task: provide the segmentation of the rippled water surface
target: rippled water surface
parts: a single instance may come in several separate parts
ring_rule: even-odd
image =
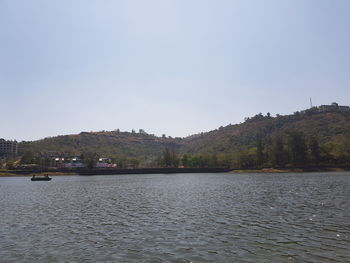
[[[350,262],[350,173],[315,173],[311,174],[192,174],[93,176],[89,177],[75,176],[57,176],[50,182],[31,182],[28,177],[0,178],[0,262],[267,262]]]

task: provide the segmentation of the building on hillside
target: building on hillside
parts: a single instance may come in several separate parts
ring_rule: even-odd
[[[340,112],[338,111],[345,112],[350,112],[350,107],[348,106],[343,106],[337,105],[339,104],[334,102],[330,105],[322,105],[318,107],[317,108],[319,112]]]
[[[349,106],[345,106],[337,105],[339,104],[334,102],[330,105],[323,105],[311,107],[310,109],[304,110],[299,113],[304,114],[311,114],[325,112],[349,112],[350,114],[350,108]]]
[[[338,110],[342,112],[350,112],[350,107],[348,106],[338,106]]]
[[[16,140],[12,141],[10,140],[0,139],[0,155],[3,156],[14,156],[18,154],[18,143]]]

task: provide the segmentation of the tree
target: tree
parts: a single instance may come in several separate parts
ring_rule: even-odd
[[[294,166],[299,165],[303,165],[306,163],[307,159],[307,148],[305,140],[304,135],[302,132],[296,131],[289,131],[288,134],[288,147],[290,160]]]
[[[228,168],[232,166],[232,163],[235,168],[239,168],[241,167],[240,163],[240,159],[238,155],[240,154],[236,153],[234,155],[226,153],[224,154],[219,155],[218,160],[218,164],[222,167]]]
[[[178,167],[180,162],[180,159],[178,158],[176,153],[174,149],[165,148],[163,153],[162,162],[162,166],[169,167]]]
[[[254,168],[256,165],[256,156],[257,154],[256,147],[252,147],[252,148],[240,152],[239,155],[240,160],[241,168]]]
[[[171,166],[172,162],[172,158],[171,153],[169,149],[170,148],[165,148],[164,152],[163,153],[163,157],[164,165],[167,167]]]
[[[139,134],[146,135],[147,134],[144,129],[139,129]]]
[[[264,161],[263,158],[264,157],[263,150],[263,145],[262,141],[261,136],[257,136],[257,149],[256,153],[257,161],[257,166],[260,167],[262,166]]]
[[[313,136],[310,140],[309,144],[310,156],[311,160],[315,162],[317,164],[319,163],[321,155],[321,153],[318,140],[314,137]]]
[[[272,140],[271,145],[272,143],[270,154],[270,159],[274,167],[282,167],[285,165],[286,161],[285,155],[286,156],[284,149],[284,142],[281,135],[278,135],[272,138]]]
[[[217,167],[218,165],[218,158],[215,152],[214,154],[210,155],[209,158],[209,167]]]
[[[174,149],[172,149],[171,152],[171,165],[174,167],[178,167],[179,165],[180,160],[179,159],[177,156],[177,155]]]
[[[183,166],[185,167],[189,167],[189,159],[188,155],[184,154],[182,157],[181,161]]]
[[[20,162],[22,163],[20,164],[33,164],[34,162],[35,157],[33,153],[29,151],[28,151],[23,154]]]
[[[15,168],[15,164],[14,166],[15,163],[14,160],[7,160],[6,164],[6,168],[10,170],[14,169]]]
[[[134,168],[138,168],[139,164],[139,160],[135,158],[131,158],[129,162],[132,167]]]
[[[95,167],[99,158],[99,156],[96,152],[92,153],[94,152],[87,152],[82,155],[83,157],[84,162],[87,166],[90,169]]]
[[[117,160],[117,166],[120,168],[126,168],[127,166],[127,158],[124,156],[120,158]]]

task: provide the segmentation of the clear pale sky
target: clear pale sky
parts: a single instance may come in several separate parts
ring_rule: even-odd
[[[260,113],[289,114],[309,107],[309,96],[315,105],[337,103],[350,106],[350,1],[346,0],[149,0],[61,0],[57,1],[37,0],[0,0],[0,138],[23,140],[32,140],[50,136],[92,131],[121,129],[128,131],[142,129],[158,135],[184,136],[217,128],[222,125],[240,123],[247,117]]]

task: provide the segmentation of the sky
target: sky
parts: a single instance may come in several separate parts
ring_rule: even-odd
[[[151,134],[181,137],[212,130],[222,126],[243,122],[245,117],[251,117],[258,113],[287,114],[310,107],[310,96],[314,105],[337,103],[350,106],[350,1],[346,0],[126,0],[62,0],[58,1],[36,0],[0,0],[0,138],[21,140],[34,140],[52,136],[78,133],[82,131],[120,130],[127,131],[143,129]]]

